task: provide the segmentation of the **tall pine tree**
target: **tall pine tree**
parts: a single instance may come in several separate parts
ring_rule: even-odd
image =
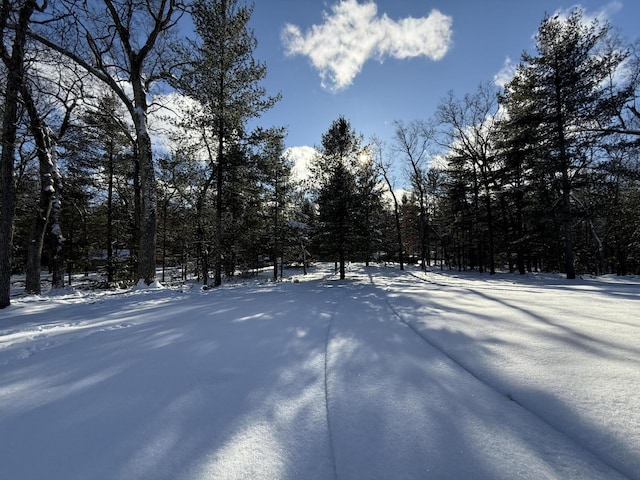
[[[594,125],[607,125],[610,121],[610,111],[600,108],[610,93],[604,80],[610,77],[624,60],[625,52],[614,55],[601,55],[610,35],[610,27],[595,20],[586,23],[582,10],[576,9],[566,19],[558,16],[544,18],[536,36],[536,54],[523,53],[522,60],[512,81],[507,84],[502,102],[510,117],[510,123],[517,129],[524,125],[532,134],[529,140],[535,143],[537,154],[528,158],[533,177],[548,179],[540,184],[540,198],[544,199],[561,226],[560,236],[564,246],[564,268],[567,278],[575,279],[573,223],[575,219],[572,194],[576,184],[594,157],[589,154],[603,134],[594,129]]]
[[[316,245],[326,258],[334,258],[339,264],[340,279],[345,279],[347,257],[356,250],[360,217],[358,213],[359,200],[357,179],[358,157],[362,150],[362,138],[356,134],[350,123],[341,115],[323,135],[320,153],[311,169],[317,182],[318,226],[316,237]]]
[[[222,265],[225,205],[224,201],[226,181],[232,163],[231,158],[232,151],[238,151],[234,145],[244,140],[246,124],[249,119],[257,117],[270,108],[279,100],[279,96],[268,96],[260,83],[266,77],[266,65],[254,60],[253,53],[258,43],[248,24],[254,7],[240,5],[237,0],[196,0],[192,8],[192,16],[199,39],[191,44],[191,49],[185,53],[185,66],[182,72],[176,72],[175,84],[181,91],[195,100],[200,106],[196,120],[203,137],[203,148],[214,166],[216,204],[215,237],[215,263],[214,286],[220,285],[222,280]]]

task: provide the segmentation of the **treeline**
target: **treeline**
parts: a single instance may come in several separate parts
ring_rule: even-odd
[[[8,0],[0,11],[0,56],[3,62],[2,147],[0,194],[0,309],[10,304],[10,274],[26,271],[25,291],[39,294],[41,265],[51,269],[54,287],[63,286],[66,274],[94,268],[98,262],[105,269],[108,285],[116,281],[154,283],[159,259],[180,256],[185,266],[194,258],[198,275],[207,282],[211,271],[214,285],[220,284],[224,269],[235,262],[229,244],[260,241],[239,234],[250,230],[260,237],[256,222],[263,221],[265,199],[280,180],[284,131],[280,128],[249,130],[247,124],[278,101],[279,95],[270,96],[260,84],[267,67],[253,58],[256,40],[248,25],[253,9],[234,0],[156,1],[107,0],[38,2],[34,0]],[[176,147],[154,145],[154,138],[171,136]],[[193,24],[193,40],[181,34]]]
[[[277,279],[285,265],[305,269],[311,259],[335,261],[343,277],[346,262],[380,260],[461,269],[565,272],[570,279],[580,273],[640,273],[640,115],[636,106],[640,74],[639,49],[619,39],[608,25],[586,20],[579,9],[566,18],[545,17],[536,36],[536,53],[524,53],[510,81],[500,88],[487,84],[461,98],[449,93],[430,120],[397,121],[392,142],[364,138],[341,116],[321,136],[310,179],[301,183],[292,178],[292,162],[285,150],[286,129],[275,127],[248,129],[248,124],[280,99],[260,87],[267,67],[253,58],[256,40],[248,25],[253,9],[232,0],[138,2],[106,0],[83,2],[60,0],[54,5],[18,0],[5,3],[0,20],[4,74],[0,248],[0,306],[9,305],[10,274],[27,272],[26,291],[39,293],[41,266],[51,269],[55,287],[70,282],[72,274],[101,269],[108,285],[196,277],[206,286],[221,284],[223,278],[270,265]],[[197,38],[190,40],[178,36],[178,23],[192,21]],[[168,146],[152,145],[153,137],[166,137]]]
[[[501,87],[486,83],[460,98],[451,92],[443,98],[431,120],[395,121],[395,135],[389,146],[374,138],[362,149],[349,150],[336,141],[326,146],[327,136],[337,139],[348,137],[337,133],[335,123],[324,137],[319,153],[321,189],[315,197],[320,219],[331,219],[315,230],[333,240],[333,258],[343,259],[346,246],[351,245],[352,257],[366,262],[375,253],[379,258],[399,262],[401,269],[406,261],[439,268],[474,269],[492,274],[498,269],[523,273],[535,271],[562,272],[571,280],[578,274],[640,274],[640,114],[637,105],[640,76],[640,45],[625,44],[607,23],[586,19],[582,10],[576,9],[566,18],[545,16],[535,38],[535,53],[524,53],[509,82]],[[372,163],[391,200],[381,203],[376,188],[370,189],[364,199],[357,174]],[[400,169],[409,188],[403,194],[395,190],[393,171]],[[350,207],[345,191],[360,191],[356,203],[366,208]],[[331,163],[336,148],[344,162]],[[345,222],[343,209],[350,211],[353,223]],[[367,225],[367,236],[352,234],[361,230],[361,225]],[[342,165],[355,167],[354,174]],[[320,240],[315,251],[326,244]]]
[[[441,166],[432,166],[430,173],[434,183],[423,183],[433,199],[433,209],[428,214],[427,236],[440,250],[438,254],[447,264],[494,272],[497,267],[523,272],[535,270],[563,272],[571,279],[578,273],[601,274],[614,272],[622,275],[640,273],[640,115],[637,106],[640,66],[638,45],[625,45],[608,24],[585,20],[582,10],[576,10],[567,18],[545,17],[536,35],[535,52],[523,54],[511,80],[497,93],[486,85],[458,100],[452,93],[441,102],[432,125],[421,129],[417,135],[443,146]],[[413,135],[411,128],[399,127],[399,137],[405,140]]]

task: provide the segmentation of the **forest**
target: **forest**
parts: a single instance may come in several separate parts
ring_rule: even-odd
[[[341,115],[319,135],[310,177],[302,182],[294,178],[283,126],[259,125],[259,116],[277,103],[281,94],[267,92],[262,85],[268,67],[253,56],[258,40],[250,29],[252,6],[237,0],[6,0],[0,11],[2,74],[2,143],[0,197],[0,309],[10,304],[12,274],[25,274],[25,292],[40,294],[44,271],[49,271],[53,288],[71,284],[76,273],[103,272],[103,288],[195,278],[206,288],[218,286],[226,278],[270,267],[276,280],[286,267],[304,270],[311,261],[332,261],[344,279],[346,263],[381,261],[443,269],[526,272],[563,272],[569,280],[583,274],[640,274],[640,42],[627,42],[606,22],[586,19],[579,8],[566,18],[545,15],[536,34],[534,51],[523,53],[512,78],[503,86],[482,82],[474,93],[444,93],[436,112],[425,112],[425,119],[396,119],[393,139],[365,138]],[[194,40],[180,34],[185,24],[193,24]],[[170,140],[165,147],[153,140],[160,135]]]

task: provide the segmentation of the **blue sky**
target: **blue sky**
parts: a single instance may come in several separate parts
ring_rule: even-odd
[[[440,99],[451,89],[459,96],[474,92],[480,83],[491,81],[505,68],[507,62],[518,63],[523,50],[534,52],[533,36],[546,13],[565,12],[580,4],[588,16],[602,15],[629,40],[637,40],[640,4],[637,0],[565,2],[561,0],[518,1],[514,0],[371,0],[256,0],[251,25],[258,41],[255,57],[267,64],[268,76],[263,84],[271,94],[281,92],[283,99],[259,121],[262,126],[288,126],[287,147],[320,145],[321,136],[339,115],[345,115],[356,131],[368,138],[374,134],[387,142],[391,141],[394,120],[428,119],[433,115]],[[337,50],[340,44],[345,45],[342,57]],[[331,60],[324,63],[317,58]]]

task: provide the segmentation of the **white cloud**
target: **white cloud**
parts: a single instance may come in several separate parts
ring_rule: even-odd
[[[582,11],[582,21],[585,26],[596,20],[600,22],[610,22],[613,16],[623,9],[623,4],[617,0],[613,0],[598,10],[590,12],[585,9],[582,5],[576,4],[568,8],[556,10],[551,17],[556,16],[563,21],[567,20],[572,13],[577,9]],[[511,59],[507,57],[501,70],[494,75],[494,84],[502,88],[512,79],[516,72],[517,64],[514,64]],[[531,39],[534,39],[538,31],[532,33]]]
[[[282,39],[287,55],[307,55],[315,68],[319,70],[323,87],[333,90],[340,90],[349,86],[366,61],[371,58],[376,58],[382,61],[385,57],[404,58],[423,56],[435,60],[441,59],[450,48],[452,18],[432,9],[428,16],[417,18],[410,17],[394,21],[385,14],[378,16],[377,5],[373,2],[360,3],[356,0],[342,0],[331,8],[331,13],[324,12],[324,22],[319,25],[314,25],[304,34],[297,25],[288,24],[283,28]]]
[[[517,65],[513,64],[510,58],[508,56],[504,62],[503,66],[499,72],[495,74],[493,80],[495,85],[502,88],[512,79],[516,71]]]
[[[566,9],[559,9],[553,14],[562,19],[567,19],[575,9],[581,9],[583,12],[583,20],[587,25],[594,20],[605,21],[610,21],[611,17],[622,9],[623,5],[620,1],[614,0],[603,6],[601,9],[594,12],[587,12],[585,8],[578,4]]]
[[[308,146],[289,147],[285,153],[285,154],[293,163],[292,173],[293,175],[293,179],[297,181],[304,181],[310,178],[310,165],[318,152],[315,148]]]
[[[198,109],[198,104],[195,100],[176,92],[167,94],[154,96],[152,105],[148,112],[149,133],[150,133],[154,150],[157,154],[162,155],[175,151],[181,147],[194,143],[196,139],[185,135],[184,131],[177,125],[189,115],[193,115],[194,109]]]

